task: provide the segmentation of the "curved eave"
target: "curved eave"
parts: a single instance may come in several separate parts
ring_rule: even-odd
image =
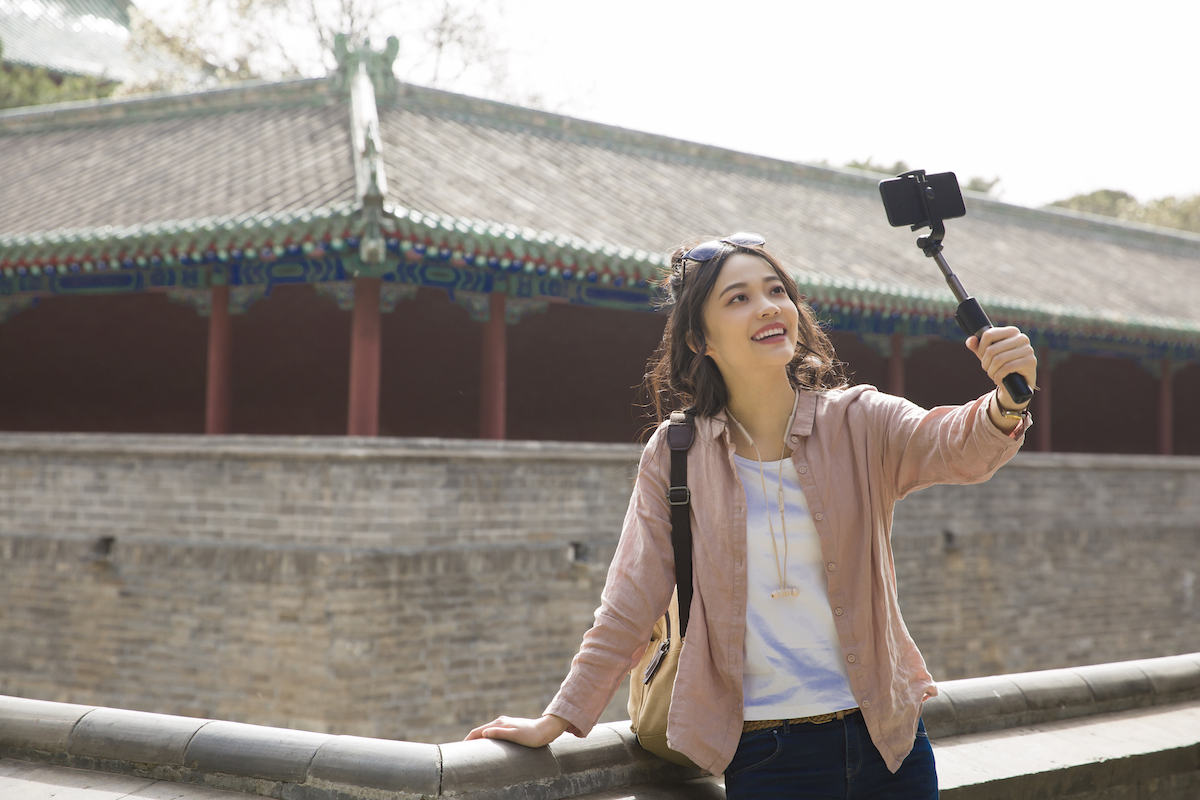
[[[267,257],[357,246],[357,239],[364,232],[360,212],[353,202],[336,206],[266,214],[247,214],[149,224],[138,226],[62,230],[0,236],[0,278],[12,279],[28,275],[88,272],[116,268],[132,269],[175,264],[199,264],[240,259],[249,254]],[[518,261],[517,269],[597,280],[621,278],[623,283],[647,285],[663,265],[662,257],[645,251],[548,233],[506,224],[433,214],[397,207],[389,207],[383,223],[383,234],[391,251],[424,253],[431,247],[447,258],[473,265],[479,261],[509,269]]]
[[[353,203],[268,214],[244,214],[134,226],[65,230],[0,236],[0,295],[38,294],[23,277],[101,272],[107,270],[134,271],[174,265],[206,267],[226,263],[295,256],[320,257],[331,251],[361,267],[355,253],[363,228],[361,210]],[[652,307],[654,281],[666,264],[660,254],[503,223],[450,216],[393,206],[385,208],[383,230],[388,250],[409,262],[429,259],[457,266],[605,285],[645,292],[648,308]],[[1130,316],[1088,309],[1036,305],[1010,297],[980,297],[994,321],[1017,324],[1045,335],[1077,337],[1098,341],[1170,348],[1192,359],[1200,353],[1200,325],[1187,320]],[[952,324],[956,304],[950,295],[907,287],[846,280],[818,273],[796,273],[798,284],[814,306],[821,309],[880,317],[886,330],[913,329],[912,319]]]
[[[1161,345],[1189,350],[1200,350],[1200,325],[1191,321],[1160,317],[1143,317],[1072,307],[1038,305],[1009,297],[990,297],[981,295],[978,299],[994,322],[1015,325],[1044,334],[1059,334],[1097,340]],[[888,331],[913,327],[907,323],[915,319],[948,321],[952,323],[957,305],[949,291],[938,293],[917,289],[841,279],[817,273],[796,273],[795,277],[801,291],[814,306],[835,311],[850,310],[866,314],[877,314],[891,321]]]

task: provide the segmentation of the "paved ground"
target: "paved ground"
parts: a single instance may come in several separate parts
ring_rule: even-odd
[[[243,800],[255,796],[163,781],[24,762],[8,759],[0,759],[0,798],[7,800]]]

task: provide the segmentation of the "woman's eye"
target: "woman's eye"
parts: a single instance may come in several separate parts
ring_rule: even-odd
[[[781,285],[777,285],[771,290],[773,294],[778,294],[785,293],[785,288]]]

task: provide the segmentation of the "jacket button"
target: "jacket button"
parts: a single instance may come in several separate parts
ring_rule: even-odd
[[[818,512],[817,513],[813,515],[815,520],[820,521],[824,520],[824,516],[822,512]]]
[[[846,660],[850,663],[855,663],[856,661],[856,657],[854,654],[851,654],[847,655]]]
[[[790,440],[793,442],[798,442],[799,438],[798,435],[794,434],[790,436]]]
[[[836,616],[841,616],[844,614],[844,610],[842,607],[838,607],[834,609],[834,612]]]
[[[831,571],[835,571],[836,569],[836,563],[834,562],[829,562],[827,565],[828,570]]]
[[[809,471],[808,470],[806,466],[800,466],[797,471],[801,474],[805,474]]]

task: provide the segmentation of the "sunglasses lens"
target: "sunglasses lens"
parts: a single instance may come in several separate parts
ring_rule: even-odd
[[[696,246],[683,255],[683,259],[694,261],[707,261],[719,252],[724,244],[729,244],[741,247],[751,248],[765,246],[765,238],[758,234],[743,232],[739,232],[719,240],[712,240]]]
[[[760,235],[752,233],[738,232],[720,241],[743,247],[759,247],[765,244],[765,238]]]
[[[713,257],[721,248],[722,242],[717,240],[713,240],[696,246],[684,254],[683,258],[687,260],[698,261],[705,261]]]

